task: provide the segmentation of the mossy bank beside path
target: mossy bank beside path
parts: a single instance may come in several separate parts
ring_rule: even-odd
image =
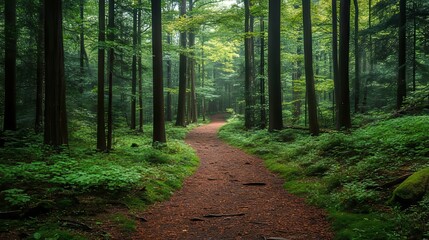
[[[217,138],[217,131],[225,122],[222,115],[213,116],[212,123],[194,129],[186,138],[186,142],[194,148],[201,159],[201,163],[196,173],[185,181],[182,189],[175,193],[169,201],[156,204],[147,210],[143,215],[147,222],[143,223],[134,239],[267,239],[271,238],[302,239],[332,239],[333,235],[324,211],[315,207],[307,205],[303,199],[287,193],[282,186],[285,181],[268,171],[261,160],[242,151],[227,145]]]

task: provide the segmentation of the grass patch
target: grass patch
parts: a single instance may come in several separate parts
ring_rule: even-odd
[[[115,224],[119,226],[120,230],[122,230],[122,232],[135,232],[137,228],[137,225],[136,220],[131,219],[130,217],[120,213],[116,213],[111,216],[111,218]]]
[[[158,148],[152,148],[151,126],[146,126],[144,133],[132,131],[125,127],[115,128],[114,139],[114,149],[108,154],[95,151],[95,127],[88,122],[71,122],[70,131],[70,146],[59,152],[42,145],[42,136],[33,134],[31,130],[24,130],[17,132],[6,132],[2,138],[6,139],[6,144],[4,148],[0,148],[0,212],[14,211],[22,220],[0,230],[7,232],[34,232],[42,239],[81,239],[66,236],[67,229],[58,228],[57,232],[53,231],[58,216],[77,217],[82,218],[83,222],[102,212],[106,205],[114,204],[120,207],[126,206],[131,212],[144,210],[149,205],[155,202],[167,199],[171,196],[173,192],[181,187],[184,179],[195,171],[199,162],[194,150],[184,143],[184,138],[189,131],[198,125],[192,125],[186,128],[167,125],[166,129],[168,144]],[[118,221],[122,222],[119,230],[129,232],[137,226],[120,216],[116,216]],[[34,216],[41,216],[40,220],[31,221],[33,225],[41,226],[39,230],[32,230],[27,224],[34,215],[26,214],[35,209],[39,211]],[[1,226],[10,220],[0,220]],[[46,235],[50,230],[55,235]],[[44,226],[49,226],[49,231],[45,230]]]
[[[236,118],[231,119],[219,132],[220,137],[231,144],[263,158],[267,167],[272,171],[280,174],[286,181],[284,187],[292,193],[307,197],[309,202],[329,210],[338,239],[404,239],[424,236],[429,230],[428,224],[419,224],[429,220],[425,204],[419,204],[407,209],[397,210],[388,203],[394,189],[389,183],[406,174],[412,173],[429,165],[429,116],[409,116],[405,117],[375,122],[348,133],[335,132],[322,134],[318,137],[312,137],[305,131],[287,129],[271,133],[265,130],[244,131],[243,122]],[[413,226],[419,226],[418,230]]]

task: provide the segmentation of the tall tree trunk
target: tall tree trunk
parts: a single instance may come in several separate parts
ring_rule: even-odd
[[[302,99],[302,94],[301,92],[295,84],[296,80],[300,80],[302,75],[302,71],[303,65],[302,67],[302,62],[299,58],[296,62],[296,68],[294,74],[293,72],[292,81],[292,98],[294,103],[293,120],[295,122],[299,120],[301,115],[301,110],[302,102],[301,97]],[[302,46],[298,44],[296,52],[298,56],[303,54],[302,51]],[[302,39],[300,36],[297,40],[301,43]]]
[[[114,16],[115,16],[114,12],[115,0],[109,0],[109,18],[108,29],[109,27],[108,36],[108,40],[110,44],[108,55],[108,107],[107,114],[108,118],[107,123],[107,150],[111,151],[112,147],[113,124],[113,82],[114,60],[114,50],[113,43],[115,39],[114,31],[115,27],[115,21]]]
[[[85,52],[84,29],[84,0],[80,0],[80,46],[79,58],[80,66],[80,80],[78,88],[79,92],[82,94],[84,90],[83,86],[84,84],[84,58]]]
[[[349,79],[349,57],[350,29],[350,0],[342,0],[340,7],[340,41],[339,68],[340,94],[340,102],[341,100],[339,111],[340,128],[344,127],[347,129],[351,128],[350,107]]]
[[[163,84],[163,73],[162,50],[162,26],[161,1],[157,0],[152,0],[152,28],[153,68],[153,135],[153,143],[155,144],[159,142],[164,144],[166,141],[165,129],[164,114],[164,107]]]
[[[138,6],[137,27],[138,25],[137,35],[138,45],[137,43],[138,49],[137,54],[138,54],[137,58],[138,66],[138,75],[139,95],[139,101],[138,99],[139,105],[139,131],[143,132],[143,96],[142,75],[142,64],[141,43],[142,38],[141,34],[142,22],[141,23],[142,8],[141,4],[142,4],[141,0],[138,0]]]
[[[265,45],[265,30],[263,17],[260,17],[260,35],[261,33],[260,40],[260,73],[259,71],[260,77],[260,102],[261,106],[260,119],[260,128],[264,129],[265,127],[266,129],[266,118],[265,87],[265,49],[264,51]]]
[[[311,7],[310,0],[302,0],[303,8],[303,16],[304,38],[304,57],[305,65],[306,87],[306,93],[308,101],[308,113],[309,119],[310,133],[314,136],[319,135],[319,125],[317,115],[317,106],[315,90],[314,83],[313,62],[312,49],[312,41],[311,18]]]
[[[191,56],[188,61],[189,66],[189,70],[190,92],[190,120],[192,123],[196,123],[198,118],[197,113],[197,106],[196,91],[195,80],[196,82],[195,75],[195,34],[192,29],[189,33],[189,47],[191,51],[190,56],[191,54]],[[194,4],[194,0],[189,0],[189,11],[192,12]]]
[[[369,33],[369,69],[367,74],[368,76],[365,81],[364,86],[363,93],[363,97],[361,109],[361,112],[364,113],[367,111],[367,105],[368,87],[370,80],[372,77],[374,66],[373,47],[372,35],[373,34]],[[372,27],[372,0],[369,0],[368,5],[368,10],[369,14],[368,19],[368,28],[371,29]]]
[[[4,11],[5,15],[5,25],[4,29],[5,33],[5,63],[4,67],[5,79],[5,91],[4,114],[4,130],[16,130],[17,127],[16,122],[16,68],[17,42],[16,15],[16,0],[5,0],[5,7]]]
[[[245,125],[246,129],[250,129],[250,128],[254,127],[254,108],[252,91],[253,89],[253,66],[254,68],[253,61],[253,46],[252,48],[253,37],[251,37],[251,32],[253,27],[251,27],[252,23],[250,13],[250,0],[244,0],[245,8],[245,65]]]
[[[413,2],[413,9],[414,13],[413,20],[413,71],[412,75],[413,81],[412,79],[413,87],[413,91],[416,91],[416,67],[417,63],[416,58],[416,54],[417,48],[416,50],[417,40],[417,30],[416,13],[417,9],[416,2],[415,0]]]
[[[186,101],[186,123],[188,124],[190,123],[191,115],[191,103],[190,88],[190,78],[189,80],[190,72],[190,60],[191,62],[189,55],[187,58],[187,74],[186,72],[187,80],[187,84]],[[189,35],[188,34],[188,39],[189,39]],[[188,45],[189,43],[189,41],[188,40]]]
[[[168,89],[166,103],[166,121],[172,121],[172,98],[171,94],[172,82],[172,64],[171,57],[170,55],[167,59],[167,64],[166,62],[167,68],[167,87]],[[170,45],[171,45],[171,33],[168,33],[167,36],[167,44]]]
[[[39,0],[39,10],[38,23],[37,46],[37,62],[36,85],[36,103],[35,126],[35,132],[38,133],[43,131],[43,94],[45,73],[44,70],[44,11],[44,0]]]
[[[65,86],[63,38],[62,29],[62,1],[52,1],[48,4],[45,4],[45,87],[45,116],[44,139],[44,143],[50,145],[57,147],[68,144],[66,104]]]
[[[354,112],[357,113],[360,111],[360,60],[359,39],[359,13],[358,0],[354,0],[355,14],[354,25],[354,41],[355,49],[354,47],[355,53],[354,52],[355,58],[355,72],[354,91]]]
[[[98,90],[97,113],[97,149],[100,151],[106,151],[105,123],[105,119],[104,114],[105,114],[104,105],[104,100],[105,70],[105,26],[105,0],[99,0],[99,34],[98,41],[99,39],[98,54]]]
[[[133,7],[133,47],[132,68],[132,83],[131,104],[131,122],[130,128],[132,129],[136,129],[136,100],[137,80],[137,7]]]
[[[282,111],[281,73],[280,42],[280,27],[281,5],[282,1],[274,0],[269,0],[269,20],[268,43],[268,74],[269,96],[269,131],[280,130],[283,128]]]
[[[181,51],[180,55],[179,78],[179,86],[178,103],[176,123],[175,125],[178,126],[186,126],[185,118],[186,108],[186,71],[187,67],[186,65],[187,59],[183,51],[185,51],[186,45],[186,31],[182,31],[180,34],[180,43]],[[180,13],[181,17],[185,17],[186,11],[186,0],[181,0],[180,11]]]
[[[399,48],[398,67],[397,90],[397,107],[398,111],[402,106],[404,100],[406,96],[406,0],[400,0],[399,3],[400,10],[399,17]]]
[[[338,54],[338,31],[337,20],[338,22],[337,15],[337,0],[332,0],[332,34],[333,32],[332,41],[332,56],[333,72],[334,88],[335,110],[335,124],[338,131],[340,128],[340,122],[339,115],[341,103],[341,99],[340,95],[341,95],[339,75]]]
[[[203,35],[201,40],[202,48],[202,53],[201,58],[202,64],[201,62],[202,67],[201,84],[202,89],[204,89],[205,85],[205,65],[204,42],[204,37]],[[205,95],[203,95],[202,98],[202,116],[204,122],[206,119],[206,102]]]

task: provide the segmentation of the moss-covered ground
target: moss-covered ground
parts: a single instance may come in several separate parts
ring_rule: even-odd
[[[238,117],[233,118],[219,132],[220,137],[231,144],[243,149],[264,159],[267,167],[282,176],[285,180],[284,186],[288,191],[306,197],[309,203],[325,208],[330,212],[330,216],[337,239],[420,239],[429,238],[429,194],[424,195],[421,200],[414,204],[405,208],[390,201],[393,192],[403,178],[419,170],[429,166],[429,116],[409,116],[385,120],[371,123],[347,133],[337,132],[324,133],[317,137],[310,136],[307,131],[290,129],[270,133],[265,130],[257,130],[245,131],[242,120]]]
[[[71,134],[70,145],[59,152],[42,145],[42,136],[33,134],[31,130],[22,130],[14,133],[6,132],[3,137],[6,141],[6,146],[0,149],[0,236],[7,238],[20,237],[26,239],[107,239],[111,236],[109,224],[115,226],[112,231],[127,235],[135,231],[137,222],[145,220],[134,216],[154,202],[169,198],[174,191],[180,188],[185,177],[193,173],[199,163],[194,150],[184,143],[184,137],[195,125],[184,128],[167,125],[168,144],[164,146],[152,147],[151,126],[145,126],[145,133],[130,130],[125,126],[115,127],[114,138],[114,149],[109,153],[100,153],[95,150],[95,130],[93,125],[83,122],[72,122],[69,130]]]

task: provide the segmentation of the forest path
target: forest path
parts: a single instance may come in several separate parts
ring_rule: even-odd
[[[196,128],[187,135],[186,142],[195,149],[201,160],[201,164],[195,174],[185,180],[183,188],[175,193],[169,201],[156,204],[144,213],[147,222],[143,223],[138,235],[135,239],[254,239],[284,238],[289,240],[294,239],[332,239],[333,235],[326,219],[326,213],[322,210],[306,204],[303,199],[287,193],[282,187],[284,180],[269,171],[265,168],[262,160],[247,154],[240,150],[227,145],[217,138],[217,131],[225,122],[222,115],[214,115],[210,124]]]

